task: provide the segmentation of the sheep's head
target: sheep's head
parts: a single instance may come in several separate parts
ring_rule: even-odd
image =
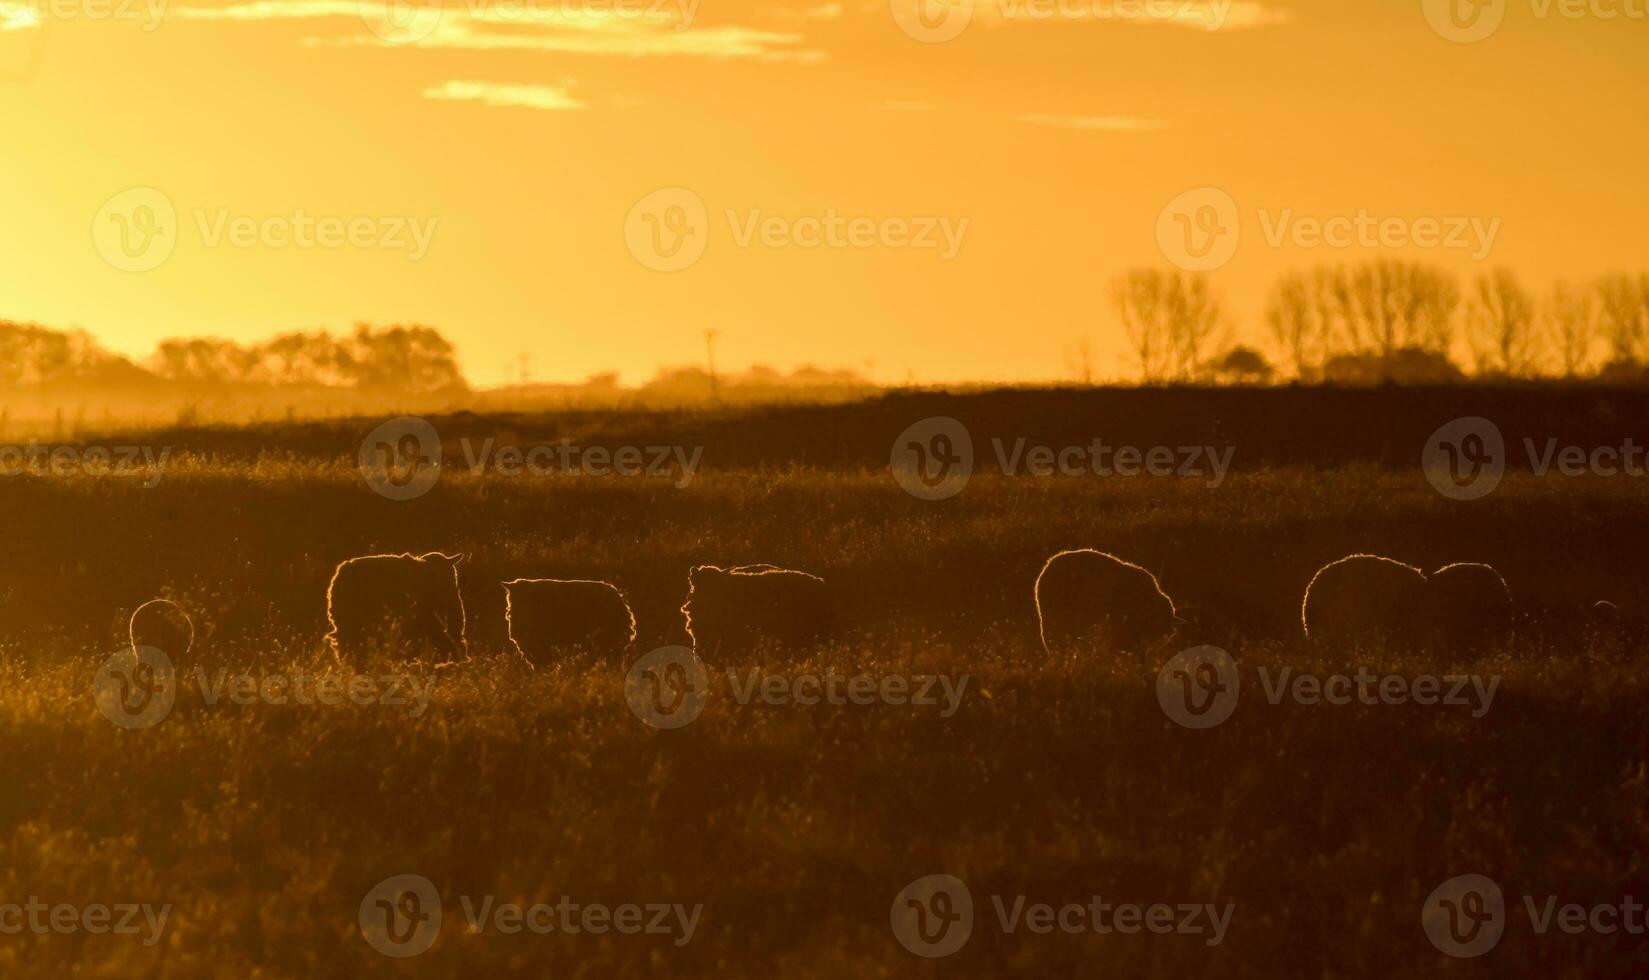
[[[424,574],[420,578],[421,598],[440,622],[455,648],[461,649],[465,643],[465,612],[460,590],[458,568],[465,556],[432,552],[415,557]]]

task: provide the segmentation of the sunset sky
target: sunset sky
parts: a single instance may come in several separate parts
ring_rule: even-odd
[[[1126,371],[1107,281],[1124,267],[1167,264],[1156,233],[1162,209],[1187,189],[1217,187],[1237,203],[1242,235],[1233,258],[1210,274],[1228,300],[1240,339],[1262,341],[1261,307],[1271,278],[1290,267],[1363,258],[1369,250],[1268,244],[1266,226],[1283,215],[1472,218],[1497,228],[1491,250],[1396,248],[1464,272],[1504,263],[1542,289],[1551,279],[1649,267],[1649,25],[1643,0],[1596,0],[1602,10],[1564,17],[1554,0],[1499,0],[1480,13],[1504,20],[1492,35],[1469,44],[1441,37],[1418,0],[1237,0],[1229,4],[1111,0],[977,0],[959,37],[929,43],[909,37],[887,1],[724,0],[449,0],[437,20],[399,20],[376,0],[169,0],[0,0],[0,170],[0,318],[86,328],[117,350],[141,357],[167,336],[206,334],[252,341],[286,329],[419,322],[453,338],[473,382],[502,382],[525,352],[535,380],[572,380],[609,368],[638,381],[661,365],[702,361],[705,329],[716,328],[721,364],[871,366],[877,380],[1030,380],[1067,376],[1066,348],[1089,336],[1108,375]],[[751,219],[833,215],[917,230],[932,222],[937,247],[798,247],[781,230],[739,241]],[[169,255],[155,267],[129,272],[106,258],[122,230],[141,236],[150,217],[104,206],[131,188],[155,188],[175,211]],[[236,219],[292,218],[360,219],[358,242],[301,248],[259,235],[235,244]],[[708,236],[699,260],[662,272],[636,245],[683,227]],[[631,209],[661,188],[685,188],[650,214]],[[428,232],[427,251],[414,255],[412,228]],[[394,230],[405,248],[367,241]],[[695,196],[704,214],[670,208]]]

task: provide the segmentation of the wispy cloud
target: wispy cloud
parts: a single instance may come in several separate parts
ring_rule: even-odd
[[[534,2],[490,3],[480,0],[404,9],[391,0],[252,0],[227,6],[173,6],[173,11],[183,18],[238,21],[350,19],[355,25],[395,25],[392,29],[304,39],[305,46],[386,46],[473,50],[519,50],[629,57],[683,56],[700,58],[814,62],[825,59],[824,52],[802,49],[803,35],[792,31],[772,31],[735,25],[690,28],[699,0],[652,3],[644,8],[631,4]],[[400,28],[410,19],[415,29]]]
[[[1025,114],[1014,117],[1015,121],[1032,125],[1077,130],[1118,132],[1151,131],[1169,128],[1170,124],[1167,120],[1124,116],[1079,116],[1048,114]]]
[[[548,111],[574,111],[588,108],[588,104],[572,96],[569,87],[528,84],[514,84],[461,80],[450,80],[442,85],[426,88],[422,94],[425,98],[454,101],[477,101],[489,106],[525,108]]]
[[[973,22],[994,26],[1009,23],[1081,23],[1106,22],[1139,25],[1166,25],[1212,32],[1228,32],[1289,23],[1294,19],[1290,11],[1259,0],[949,0],[969,5]],[[866,0],[859,9],[865,13],[886,15],[886,1]],[[941,4],[946,0],[902,0],[902,2]]]
[[[32,5],[13,5],[5,3],[0,3],[0,32],[17,31],[35,28],[40,25],[40,15]]]

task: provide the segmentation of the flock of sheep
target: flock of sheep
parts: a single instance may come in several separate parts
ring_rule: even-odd
[[[1372,644],[1411,647],[1436,643],[1463,650],[1481,650],[1509,638],[1513,627],[1513,597],[1503,578],[1488,564],[1449,564],[1431,573],[1388,558],[1358,553],[1331,563],[1317,571],[1302,598],[1302,626],[1308,640],[1345,648]],[[1190,606],[1177,606],[1148,569],[1092,548],[1055,553],[1042,567],[1033,589],[1041,641],[1050,654],[1154,650],[1173,641],[1183,645],[1214,641],[1223,631],[1218,618]],[[430,553],[358,556],[336,566],[328,591],[329,644],[342,661],[360,663],[380,649],[442,662],[463,657],[467,648],[465,607],[459,577],[460,556]],[[836,625],[836,603],[826,580],[807,572],[762,564],[724,568],[702,564],[689,571],[687,600],[681,608],[695,650],[712,655],[768,646],[804,650],[830,638]],[[621,656],[636,641],[636,619],[623,593],[609,582],[585,580],[519,579],[504,582],[507,635],[519,653],[533,663],[548,663],[582,654]],[[131,620],[132,644],[184,652],[193,644],[193,625],[170,600],[154,600],[137,609]]]

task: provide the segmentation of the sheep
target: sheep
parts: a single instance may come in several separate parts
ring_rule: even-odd
[[[431,656],[438,660],[452,660],[467,652],[465,609],[459,586],[458,567],[463,557],[430,552],[422,555],[370,555],[348,559],[337,566],[327,592],[330,630],[326,637],[338,658],[359,663],[372,649],[393,650],[421,659]]]
[[[835,626],[835,603],[824,579],[811,573],[764,564],[725,568],[708,565],[696,566],[689,571],[689,594],[681,609],[696,652],[703,653],[747,652],[766,644],[790,651],[808,650],[829,638]]]
[[[1439,568],[1427,577],[1427,600],[1423,618],[1428,640],[1451,650],[1474,652],[1504,644],[1511,636],[1513,629],[1513,597],[1505,581],[1492,566],[1478,563],[1454,563]]]
[[[636,620],[620,589],[604,581],[541,579],[517,579],[501,583],[506,593],[506,619],[510,640],[522,656],[535,663],[546,662],[562,650],[580,650],[606,655],[621,654],[636,638]]]
[[[1036,579],[1033,590],[1042,645],[1051,656],[1087,651],[1145,653],[1155,648],[1172,635],[1178,622],[1173,601],[1163,592],[1156,577],[1144,568],[1107,553],[1087,548],[1059,552],[1046,560]]]
[[[1419,625],[1427,595],[1427,578],[1420,569],[1392,559],[1368,554],[1354,554],[1330,563],[1319,569],[1308,585],[1301,606],[1302,625],[1308,640],[1340,647],[1355,647],[1387,643],[1399,647],[1411,646],[1420,636]]]
[[[191,618],[179,604],[171,600],[158,598],[147,601],[136,608],[129,619],[128,636],[134,653],[143,648],[157,649],[166,654],[175,669],[185,669],[195,640],[195,629]]]

